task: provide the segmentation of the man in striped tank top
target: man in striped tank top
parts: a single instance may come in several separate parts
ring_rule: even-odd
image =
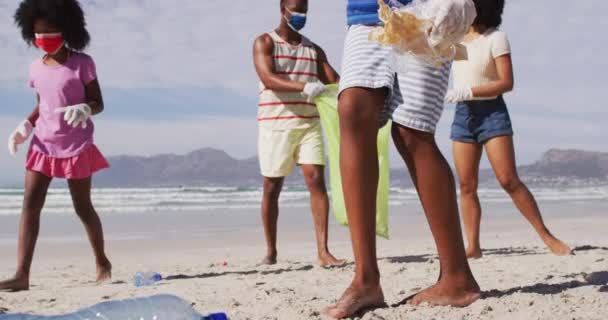
[[[293,172],[296,166],[301,166],[310,195],[318,250],[318,263],[322,266],[340,265],[344,263],[331,255],[328,248],[328,218],[329,204],[324,176],[325,157],[323,136],[318,112],[313,99],[323,92],[326,84],[339,82],[339,77],[328,61],[322,49],[298,32],[305,26],[308,0],[280,0],[281,20],[279,26],[273,31],[259,36],[254,43],[254,63],[260,79],[260,101],[258,111],[259,132],[258,151],[263,183],[262,218],[267,246],[267,253],[262,264],[275,264],[277,260],[277,250],[276,246],[279,196],[283,185],[284,178]]]
[[[409,171],[417,189],[437,246],[440,263],[440,276],[437,284],[415,295],[409,302],[415,304],[426,302],[433,305],[467,306],[479,298],[480,289],[471,273],[465,254],[456,198],[455,185],[450,167],[437,146],[434,137],[435,130],[443,109],[443,104],[448,84],[451,61],[446,61],[438,68],[414,57],[408,61],[408,71],[404,73],[398,72],[392,58],[393,50],[369,40],[370,31],[381,23],[377,13],[379,6],[377,0],[348,0],[348,17],[349,29],[346,36],[340,89],[339,108],[341,143],[341,160],[342,182],[355,258],[355,274],[353,282],[336,304],[326,309],[324,313],[335,318],[347,318],[361,310],[385,305],[377,262],[375,235],[376,192],[378,181],[377,135],[379,126],[389,119],[393,120],[393,140]],[[448,13],[463,6],[466,0],[439,0],[438,13]],[[435,26],[444,25],[448,19],[458,15],[438,15],[440,21],[434,21]],[[389,6],[407,4],[412,0],[384,0]]]

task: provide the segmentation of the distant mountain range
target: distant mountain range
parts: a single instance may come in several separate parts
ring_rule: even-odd
[[[594,184],[604,184],[608,183],[608,153],[602,152],[594,152],[579,150],[568,150],[552,149],[544,153],[540,160],[531,165],[525,166],[518,168],[521,176],[528,182],[532,184],[551,185]]]
[[[257,158],[252,158],[241,160],[235,159],[223,151],[210,148],[205,148],[183,155],[166,154],[149,157],[127,156],[119,156],[107,158],[113,168],[102,172],[95,177],[95,187],[167,187],[190,186],[235,186],[248,187],[260,185],[261,180]],[[538,185],[562,185],[603,184],[608,183],[608,153],[593,152],[577,150],[565,150],[553,149],[546,152],[539,161],[531,165],[521,166],[518,171],[524,180],[531,184]],[[403,169],[391,169],[391,181],[393,185],[407,187],[412,185],[408,173]],[[495,178],[493,172],[487,168],[480,172],[480,181],[482,185],[495,184]],[[292,185],[300,185],[304,182],[299,172],[287,179],[286,183]]]
[[[166,154],[149,157],[123,156],[108,157],[111,169],[103,171],[95,176],[95,187],[166,187],[220,185],[249,186],[259,182],[260,178],[257,158],[238,160],[233,158],[223,151],[210,148],[205,148],[183,155]]]

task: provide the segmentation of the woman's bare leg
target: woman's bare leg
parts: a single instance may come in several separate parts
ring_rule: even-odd
[[[110,262],[106,255],[104,247],[104,237],[102,225],[99,217],[93,206],[91,199],[91,177],[86,179],[68,180],[68,182],[75,210],[84,225],[91,245],[93,249],[96,260],[97,271],[96,282],[103,282],[111,279],[111,271],[112,267]]]
[[[460,191],[461,195],[461,208],[468,245],[466,251],[467,257],[477,259],[482,258],[482,253],[480,245],[480,227],[482,211],[477,192],[478,186],[479,167],[481,156],[483,152],[483,146],[479,144],[473,143],[453,142],[453,151],[456,170],[459,178]]]
[[[52,179],[37,172],[27,170],[25,180],[25,189],[22,213],[20,224],[18,246],[17,269],[15,276],[11,279],[0,282],[0,290],[18,291],[29,290],[29,285],[30,271],[40,226],[40,217],[41,211],[44,205],[48,189]]]
[[[407,165],[418,192],[437,247],[440,264],[440,276],[437,284],[418,293],[412,300],[412,304],[428,303],[434,305],[447,305],[459,307],[467,306],[480,298],[480,289],[472,274],[466,257],[460,224],[454,179],[448,163],[437,146],[433,134],[419,131],[393,124],[393,139],[398,150]]]
[[[380,276],[376,256],[376,199],[379,175],[377,148],[377,140],[379,116],[387,94],[385,89],[350,88],[343,91],[339,99],[340,135],[340,161],[343,190],[355,260],[355,276],[350,286],[345,292],[336,305],[327,308],[324,313],[332,317],[340,319],[348,317],[365,308],[384,304],[384,296],[379,282]]]
[[[520,179],[517,172],[513,140],[511,136],[501,136],[492,139],[485,143],[486,153],[498,180],[503,189],[510,195],[514,203],[521,213],[530,223],[547,246],[551,252],[557,255],[569,255],[573,252],[567,245],[552,235],[546,226],[544,222],[537,204],[533,196],[527,187]]]

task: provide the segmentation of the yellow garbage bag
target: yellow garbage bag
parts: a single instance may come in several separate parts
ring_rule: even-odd
[[[331,199],[332,208],[336,219],[341,225],[348,225],[348,221],[343,194],[342,183],[340,171],[340,149],[339,144],[340,140],[338,108],[338,102],[337,98],[338,90],[338,85],[329,85],[325,93],[315,99],[328,144]],[[389,142],[391,127],[390,121],[386,126],[379,131],[378,138],[379,180],[377,195],[376,226],[376,231],[377,235],[388,239],[388,214],[389,174],[390,167],[389,162]]]

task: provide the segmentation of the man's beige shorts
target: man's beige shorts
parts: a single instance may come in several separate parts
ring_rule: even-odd
[[[319,122],[309,128],[274,131],[260,127],[259,132],[258,149],[261,173],[264,177],[273,178],[285,177],[292,173],[297,165],[325,165],[325,160],[324,143],[322,129]]]

